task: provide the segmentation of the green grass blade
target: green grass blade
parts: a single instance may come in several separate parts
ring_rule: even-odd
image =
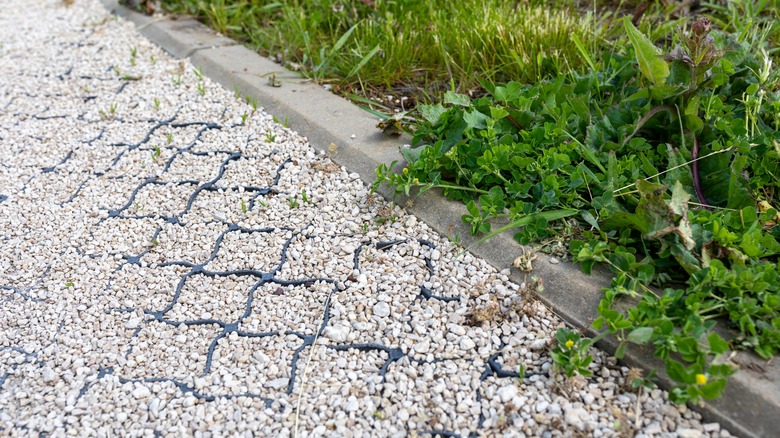
[[[372,106],[374,106],[391,112],[391,108],[379,102],[363,97],[353,93],[348,93],[348,98],[354,102],[363,103]]]
[[[572,209],[561,209],[550,211],[531,213],[492,232],[483,237],[466,248],[467,250],[503,232],[508,230],[525,226],[531,223],[539,218],[543,218],[549,222],[560,219],[572,216],[578,213],[580,210]]]
[[[385,120],[390,118],[390,116],[377,111],[370,108],[359,105],[357,107],[371,114],[381,118],[381,119]]]
[[[378,43],[367,55],[362,58],[358,64],[354,66],[352,70],[347,74],[346,79],[350,79],[353,76],[360,70],[361,70],[364,65],[375,55],[380,51],[380,46]]]
[[[330,59],[342,48],[349,38],[354,31],[361,22],[358,22],[345,32],[334,45],[329,52],[327,58]]]
[[[588,65],[594,72],[597,70],[594,62],[591,57],[589,53],[579,38],[576,34],[572,33],[571,37],[574,43],[581,55]]]

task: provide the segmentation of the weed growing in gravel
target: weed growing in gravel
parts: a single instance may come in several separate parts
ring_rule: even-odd
[[[275,116],[272,116],[274,122],[281,125],[282,127],[287,128],[289,124],[289,121],[288,116],[285,115],[285,117],[283,121],[282,121]]]
[[[253,114],[257,111],[257,99],[251,96],[246,96],[246,103],[250,105],[251,105]]]
[[[287,200],[288,206],[291,208],[298,208],[300,205],[299,200],[298,202],[297,196],[293,196],[295,197],[289,198]]]
[[[248,115],[247,111],[246,113],[245,111],[241,116],[241,124],[244,124],[246,122]]]
[[[312,203],[309,200],[306,192],[305,189],[302,189],[301,193],[301,197],[304,203],[308,204]]]
[[[199,82],[196,86],[197,89],[200,95],[205,95],[205,87],[203,82]]]
[[[111,103],[107,111],[104,109],[99,109],[99,112],[103,119],[108,120],[115,118],[117,107],[118,109],[118,104],[116,103]]]
[[[241,198],[240,207],[243,214],[246,214],[248,210],[245,201],[242,199]]]
[[[159,98],[155,97],[153,100],[154,108],[159,111],[160,107],[160,102]]]
[[[161,155],[161,150],[159,146],[155,146],[153,150],[151,152],[151,157],[152,161],[156,163],[160,157]]]
[[[167,133],[166,136],[166,140],[168,144],[170,144],[172,143],[174,138],[173,133]]]
[[[142,76],[138,75],[125,74],[120,78],[124,81],[137,81],[142,79]]]
[[[265,138],[266,143],[272,143],[276,141],[276,135],[274,132],[270,131],[266,133]]]
[[[136,62],[137,50],[135,47],[131,47],[130,50],[130,62],[131,66],[136,66]]]

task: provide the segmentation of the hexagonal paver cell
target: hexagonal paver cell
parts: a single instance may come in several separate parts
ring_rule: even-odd
[[[272,398],[283,394],[287,391],[292,373],[292,363],[294,352],[304,343],[300,337],[293,335],[275,334],[259,337],[240,336],[234,331],[218,341],[214,350],[210,372],[195,382],[199,389],[216,394],[252,394]],[[298,367],[303,362],[299,358]]]
[[[451,431],[465,437],[478,430],[481,405],[477,401],[476,392],[480,386],[480,377],[484,368],[483,362],[479,360],[456,360],[431,363],[409,363],[406,358],[401,361],[391,364],[385,377],[384,391],[380,407],[387,422],[407,430],[414,430],[421,432],[427,430],[444,430]]]
[[[215,258],[205,266],[206,271],[221,272],[237,270],[253,270],[265,273],[273,272],[281,263],[283,247],[292,235],[292,231],[281,229],[259,229],[255,230],[236,230],[225,233]]]
[[[239,328],[244,331],[258,333],[274,331],[293,331],[306,335],[314,335],[320,328],[325,310],[325,304],[334,287],[331,283],[317,281],[309,284],[283,286],[275,283],[267,283],[255,290],[250,315],[240,323]]]
[[[131,349],[126,355],[126,360],[119,361],[119,366],[114,370],[115,374],[127,378],[160,378],[164,377],[176,379],[191,383],[204,372],[207,361],[209,348],[216,336],[223,331],[218,325],[212,324],[194,325],[188,326],[184,324],[177,326],[151,320],[146,320],[139,325],[140,329],[131,342]]]
[[[227,229],[227,225],[216,222],[210,223],[189,223],[185,226],[174,224],[165,223],[161,225],[160,231],[148,252],[144,255],[143,260],[149,263],[160,263],[183,262],[195,264],[205,263],[214,252],[217,238]]]
[[[217,320],[227,323],[236,322],[246,311],[251,290],[258,280],[255,276],[238,276],[234,275],[220,276],[211,276],[203,274],[188,275],[183,283],[177,300],[171,308],[164,315],[165,319],[175,321]]]
[[[153,311],[164,308],[173,300],[177,287],[189,269],[181,266],[151,267],[143,267],[138,265],[126,264],[115,273],[110,292],[106,297],[108,302],[106,307],[111,310],[130,309],[129,308]]]
[[[227,163],[224,174],[220,180],[216,182],[216,186],[220,188],[252,187],[259,188],[265,188],[271,186],[277,174],[277,169],[284,161],[280,155],[275,154],[268,158],[248,157],[244,157]]]
[[[149,216],[155,216],[174,217],[181,214],[185,211],[191,196],[197,188],[197,184],[180,184],[167,182],[163,184],[149,183],[141,188],[126,209],[121,211],[121,215],[126,217]]]
[[[359,237],[325,236],[314,235],[308,236],[301,234],[293,238],[288,248],[286,261],[277,277],[287,279],[318,278],[329,278],[345,280],[353,268],[355,252],[360,245]]]
[[[89,238],[84,237],[82,242],[78,242],[80,250],[87,254],[118,254],[132,256],[138,255],[151,246],[155,233],[159,227],[159,222],[155,219],[148,218],[140,219],[108,218],[93,228]]]

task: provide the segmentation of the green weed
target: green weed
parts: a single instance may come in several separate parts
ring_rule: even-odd
[[[161,155],[161,149],[159,146],[155,146],[153,150],[151,152],[151,157],[152,161],[157,162]]]
[[[103,109],[99,109],[99,112],[103,119],[108,120],[115,118],[118,105],[117,103],[111,103],[107,110]]]
[[[392,173],[393,164],[378,166],[375,188],[385,182],[407,196],[414,186],[422,192],[438,186],[446,196],[465,202],[467,212],[462,218],[474,234],[486,234],[485,239],[512,228],[520,244],[556,239],[568,240],[571,256],[588,274],[596,263],[607,264],[615,275],[599,306],[595,329],[614,335],[620,343],[615,355],[621,359],[630,343],[651,344],[670,377],[679,385],[670,392],[673,400],[684,403],[719,397],[732,370],[724,358],[730,348],[748,348],[767,359],[780,352],[780,229],[777,208],[780,204],[780,140],[774,108],[780,108],[780,71],[768,67],[772,47],[763,40],[713,32],[710,21],[702,17],[673,37],[665,54],[626,19],[623,24],[630,51],[594,53],[581,43],[582,56],[598,70],[584,74],[574,74],[528,86],[514,81],[501,85],[485,84],[490,94],[476,99],[449,90],[440,104],[418,106],[412,149],[401,150],[408,164],[401,173]],[[554,359],[566,375],[587,373],[589,341],[564,332]],[[729,344],[712,330],[718,318],[726,319],[738,332]],[[639,300],[637,306],[623,311],[617,303],[628,296]],[[501,218],[509,224],[493,232],[492,221]]]

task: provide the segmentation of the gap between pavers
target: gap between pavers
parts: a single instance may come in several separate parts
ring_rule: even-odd
[[[288,120],[290,127],[306,137],[315,148],[328,151],[335,145],[331,158],[337,163],[358,174],[365,183],[370,184],[375,180],[375,169],[380,164],[403,160],[398,148],[408,137],[387,137],[374,127],[378,120],[374,116],[295,73],[218,34],[192,18],[174,19],[146,16],[118,5],[116,0],[101,0],[107,9],[135,23],[139,32],[177,58],[188,57],[203,73],[230,90],[238,90],[242,95],[256,98],[259,105],[282,121]],[[716,421],[735,435],[748,437],[773,437],[780,429],[780,366],[777,361],[767,362],[750,353],[740,352],[732,359],[742,367],[730,379],[722,398],[694,408],[708,421]],[[587,277],[572,263],[553,263],[548,255],[539,254],[531,274],[512,268],[510,278],[520,284],[534,276],[543,279],[544,291],[537,297],[569,323],[592,336],[596,334],[590,323],[598,316],[596,311],[602,288],[610,284],[609,272],[603,269]],[[408,209],[443,236],[459,235],[466,247],[476,240],[469,235],[469,227],[459,219],[466,211],[463,205],[445,198],[432,189],[421,196],[412,198],[413,204]],[[512,238],[512,231],[493,237],[488,243],[468,249],[475,255],[483,258],[499,270],[511,267],[514,259],[524,251]],[[623,362],[630,366],[659,369],[659,384],[668,389],[673,383],[662,371],[663,363],[653,357],[651,348],[631,346]],[[615,338],[608,338],[597,345],[613,353],[618,344]],[[393,199],[393,193],[385,187],[379,191],[387,199]],[[277,87],[269,84],[271,74],[283,85]],[[402,206],[407,199],[396,198]]]

